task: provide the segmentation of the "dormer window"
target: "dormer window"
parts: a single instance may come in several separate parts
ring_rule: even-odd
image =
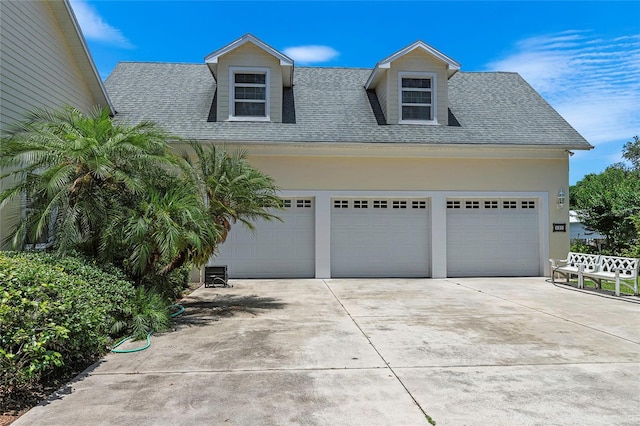
[[[231,67],[229,75],[230,77],[230,98],[231,102],[230,115],[229,120],[266,121],[270,119],[269,96],[269,68],[249,68]]]
[[[418,73],[398,72],[399,81],[400,123],[423,124],[437,124],[436,115],[436,73]]]

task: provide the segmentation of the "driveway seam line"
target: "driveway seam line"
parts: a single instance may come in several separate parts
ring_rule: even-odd
[[[330,367],[306,368],[274,368],[252,369],[235,369],[223,370],[219,369],[201,370],[166,371],[160,370],[125,372],[91,373],[80,374],[79,376],[107,376],[130,375],[141,375],[164,374],[173,374],[177,375],[182,374],[222,373],[250,373],[273,372],[297,372],[320,371],[362,371],[388,369],[388,365],[383,367],[362,367],[358,368]]]
[[[294,372],[317,371],[364,371],[369,370],[392,369],[388,364],[383,367],[329,367],[307,368],[276,368],[254,369],[217,369],[205,370],[163,371],[164,370],[153,371],[119,372],[97,373],[82,373],[75,377],[101,376],[151,375],[158,374],[167,374],[178,375],[182,374],[233,373],[252,373],[275,372]],[[547,367],[562,366],[609,365],[640,365],[639,361],[603,361],[601,362],[579,362],[530,364],[526,363],[516,364],[477,364],[455,365],[429,365],[407,366],[395,366],[394,369],[449,369],[458,368],[462,369],[475,368],[498,367],[502,368],[515,367]]]
[[[396,379],[400,385],[404,388],[406,392],[416,405],[426,419],[431,419],[431,417],[423,408],[400,378],[396,373],[389,363],[382,355],[372,342],[370,338],[362,329],[351,314],[346,308],[341,301],[333,291],[329,285],[326,280],[323,279],[324,284],[345,312],[349,317],[353,323],[367,340],[370,345]]]
[[[508,364],[476,364],[454,365],[436,365],[414,366],[396,366],[395,369],[408,369],[421,368],[425,369],[444,368],[473,368],[477,367],[481,368],[492,367],[498,367],[502,368],[511,367],[544,367],[565,366],[569,366],[573,365],[577,366],[594,365],[640,365],[640,362],[636,361],[601,361],[599,362],[577,362],[555,363],[530,363]]]

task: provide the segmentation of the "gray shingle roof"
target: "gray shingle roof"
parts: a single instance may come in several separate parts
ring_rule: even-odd
[[[215,89],[215,82],[206,64],[144,63],[125,62],[119,64],[104,83],[117,112],[117,119],[133,124],[145,120],[155,121],[168,131],[183,138],[205,141],[280,142],[452,144],[528,145],[561,147],[575,149],[590,149],[589,143],[574,129],[534,90],[516,73],[481,72],[477,73],[459,72],[449,80],[449,111],[460,125],[380,125],[364,86],[371,73],[370,69],[307,68],[297,67],[294,74],[293,103],[296,111],[284,110],[284,117],[295,117],[295,123],[243,122],[208,121]]]

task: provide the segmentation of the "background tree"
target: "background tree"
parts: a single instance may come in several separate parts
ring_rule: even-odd
[[[631,163],[633,169],[640,172],[640,139],[638,136],[634,136],[634,140],[626,143],[623,148],[623,157]]]
[[[623,157],[631,162],[631,168],[622,163],[612,165],[599,174],[589,174],[570,189],[571,205],[588,229],[596,231],[606,236],[606,250],[614,254],[627,254],[637,251],[640,243],[640,229],[637,225],[640,217],[640,140],[635,136],[634,141],[626,143],[623,149]]]

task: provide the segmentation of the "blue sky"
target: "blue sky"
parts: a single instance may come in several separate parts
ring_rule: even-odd
[[[119,61],[137,61],[202,63],[205,56],[248,32],[295,59],[297,66],[355,67],[371,68],[380,60],[417,40],[422,40],[460,63],[462,71],[513,71],[519,73],[594,146],[594,151],[577,151],[570,161],[570,183],[574,184],[587,173],[599,173],[607,166],[621,160],[621,147],[640,132],[640,1],[566,1],[493,1],[408,1],[315,1],[116,1],[70,0],[102,79],[106,78]]]

